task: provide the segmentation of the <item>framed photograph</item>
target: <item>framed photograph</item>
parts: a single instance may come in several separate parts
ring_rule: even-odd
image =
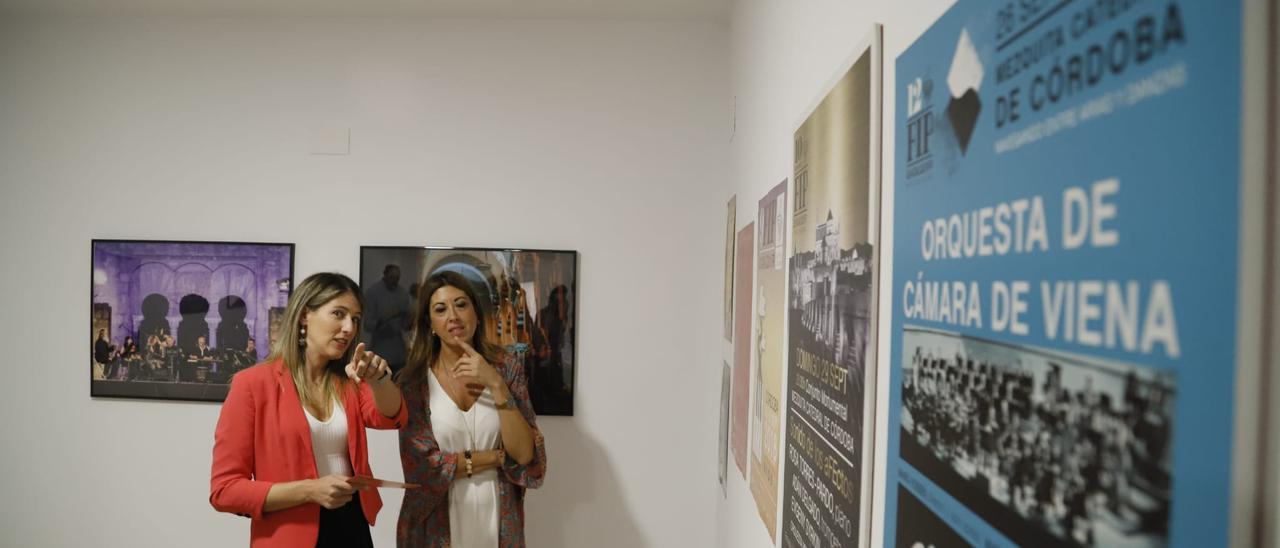
[[[428,276],[441,271],[454,271],[470,281],[484,311],[486,337],[523,361],[533,405],[538,415],[572,416],[576,368],[577,251],[486,248],[361,246],[360,283],[365,292],[366,307],[362,337],[370,349],[380,354],[397,370],[404,366],[412,336],[412,320],[422,313],[415,308],[417,290]]]
[[[206,401],[224,401],[232,375],[264,359],[277,337],[286,304],[293,285],[294,244],[93,239],[91,246],[90,352],[91,396]]]

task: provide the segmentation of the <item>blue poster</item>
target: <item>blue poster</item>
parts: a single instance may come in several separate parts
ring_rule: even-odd
[[[894,226],[889,427],[884,546],[904,545],[900,522],[915,529],[935,522],[940,531],[911,531],[911,535],[943,535],[976,546],[1206,547],[1228,545],[1233,437],[1241,155],[1241,6],[1238,2],[1025,0],[997,2],[960,0],[897,59]],[[899,520],[899,513],[934,516],[929,520]]]

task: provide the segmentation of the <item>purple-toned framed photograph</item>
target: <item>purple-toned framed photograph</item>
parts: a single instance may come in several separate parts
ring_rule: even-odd
[[[294,244],[274,243],[205,242],[96,239],[92,241],[90,333],[91,396],[223,402],[227,393],[232,375],[265,359],[280,331],[280,324],[293,284]]]
[[[573,416],[576,361],[577,251],[489,248],[361,246],[360,283],[365,292],[365,313],[362,337],[370,349],[387,359],[394,371],[404,366],[411,340],[413,319],[421,313],[415,309],[417,289],[427,277],[441,271],[450,271],[460,274],[470,282],[485,312],[485,336],[522,360],[532,403],[538,416]]]

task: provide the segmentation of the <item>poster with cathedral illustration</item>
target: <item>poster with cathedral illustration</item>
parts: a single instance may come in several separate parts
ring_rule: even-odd
[[[749,485],[760,516],[772,539],[776,541],[778,466],[781,427],[782,375],[784,354],[785,280],[786,193],[788,181],[784,180],[766,194],[759,202],[757,219],[755,321],[752,349],[756,364],[751,384],[751,410],[752,420],[749,465]]]
[[[791,252],[788,263],[787,306],[788,359],[784,494],[781,546],[860,546],[866,542],[873,432],[871,414],[875,392],[876,275],[879,252],[880,124],[881,27],[876,26],[834,77],[793,133]]]

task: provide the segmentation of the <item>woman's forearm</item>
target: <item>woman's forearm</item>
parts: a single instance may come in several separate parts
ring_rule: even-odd
[[[518,463],[522,465],[528,464],[534,457],[534,443],[532,429],[520,411],[514,404],[513,396],[504,384],[500,390],[494,391],[495,403],[508,403],[507,408],[499,410],[501,439],[506,452]]]
[[[263,507],[263,513],[292,508],[312,501],[309,495],[311,480],[301,480],[297,481],[277,483],[272,485],[267,494]]]
[[[372,393],[375,405],[380,414],[386,417],[395,417],[398,413],[402,404],[402,398],[400,390],[390,379],[390,374],[382,380],[368,382]]]

